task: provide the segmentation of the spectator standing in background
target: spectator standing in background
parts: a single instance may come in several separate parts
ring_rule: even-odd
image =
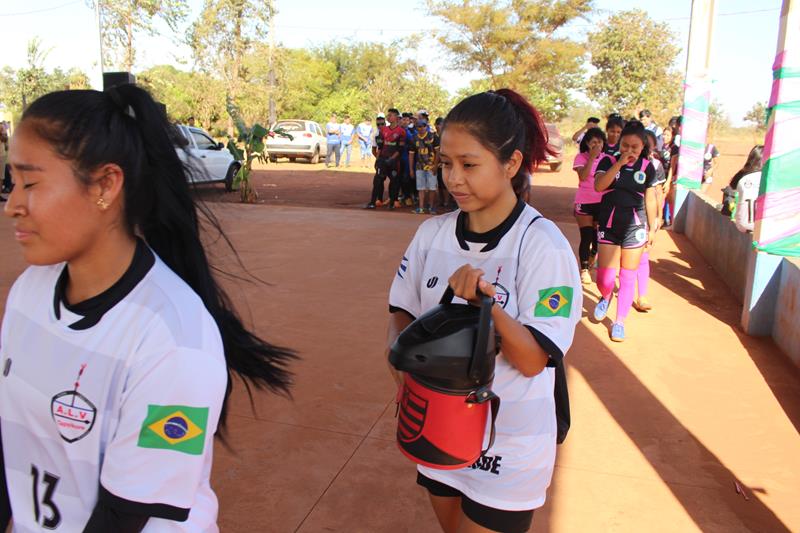
[[[355,127],[352,125],[350,116],[345,116],[344,123],[340,125],[341,137],[341,150],[345,155],[345,167],[349,167],[350,163]]]
[[[720,152],[713,143],[709,143],[706,147],[704,155],[702,185],[701,190],[706,193],[713,182],[713,177],[716,164],[716,159],[720,156]]]
[[[423,214],[427,211],[431,214],[436,214],[435,205],[438,185],[435,171],[439,161],[438,153],[439,147],[439,137],[429,129],[427,119],[419,118],[416,125],[417,133],[414,139],[414,144],[409,155],[412,174],[416,181],[416,186],[419,196],[419,203],[416,213]]]
[[[332,114],[329,122],[326,126],[327,146],[327,150],[325,162],[326,168],[330,168],[331,156],[335,154],[335,161],[336,167],[339,167],[341,156],[341,126],[338,121],[338,118],[336,114]]]
[[[413,207],[416,192],[415,181],[412,177],[413,173],[410,164],[410,160],[409,153],[415,142],[416,132],[415,128],[416,118],[412,113],[406,112],[402,114],[401,125],[405,133],[405,141],[401,156],[401,168],[400,183],[402,199],[406,207]]]
[[[585,125],[580,129],[573,134],[572,139],[575,143],[580,144],[586,131],[592,128],[599,127],[600,119],[596,117],[589,117]]]
[[[734,222],[741,232],[753,231],[755,218],[755,204],[759,194],[762,167],[763,145],[756,145],[751,150],[745,164],[733,177],[729,185],[723,190],[724,196],[722,211],[722,215],[733,215]],[[730,203],[734,204],[733,208]]]
[[[645,109],[639,112],[639,119],[645,127],[646,130],[654,133],[657,141],[656,149],[660,151],[664,144],[663,136],[663,129],[657,125],[657,124],[652,118],[652,114],[649,110]]]
[[[374,130],[371,123],[367,117],[356,127],[356,133],[360,150],[361,164],[365,168],[368,164],[368,159],[371,153],[372,141]]]

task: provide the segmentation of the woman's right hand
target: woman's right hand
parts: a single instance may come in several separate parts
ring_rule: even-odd
[[[590,160],[595,160],[600,154],[602,150],[602,146],[598,146],[596,145],[591,148],[589,152]]]
[[[636,160],[637,156],[631,152],[627,151],[621,151],[617,163],[621,167],[627,165],[633,164]]]

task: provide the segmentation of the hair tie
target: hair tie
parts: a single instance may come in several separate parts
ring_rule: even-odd
[[[107,89],[106,93],[114,105],[118,110],[134,119],[136,118],[135,112],[132,107],[124,102],[122,96],[115,88],[112,88],[108,90]]]

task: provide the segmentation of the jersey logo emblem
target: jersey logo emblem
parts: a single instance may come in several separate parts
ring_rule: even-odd
[[[508,303],[509,297],[509,290],[499,283],[499,281],[502,271],[502,265],[498,267],[495,281],[492,285],[495,290],[495,294],[494,299],[497,304],[501,305],[502,308],[505,309]]]
[[[438,277],[434,276],[429,279],[426,284],[427,288],[431,289],[435,288],[438,283],[439,279]]]
[[[425,423],[428,401],[411,391],[408,387],[404,387],[403,393],[400,404],[398,429],[397,434],[398,439],[402,442],[411,442],[415,440],[420,436]]]
[[[73,389],[56,394],[51,401],[51,415],[62,439],[69,443],[73,443],[85,437],[93,428],[97,412],[96,406],[82,394],[78,392],[81,377],[87,365],[82,363]]]
[[[645,229],[640,228],[636,231],[634,236],[636,241],[640,243],[645,241],[647,238],[647,233]]]
[[[634,174],[634,181],[638,184],[644,184],[646,179],[646,173],[640,170],[635,173]]]
[[[561,286],[539,290],[539,300],[535,306],[534,317],[563,317],[568,318],[570,314],[573,295],[573,287]]]
[[[397,272],[397,275],[402,279],[404,279],[404,275],[406,272],[408,268],[408,264],[409,260],[406,256],[403,256],[399,268]]]
[[[148,405],[147,417],[142,424],[137,445],[142,448],[166,449],[193,455],[201,455],[204,449],[206,429],[209,409],[175,405],[162,406],[158,405]]]

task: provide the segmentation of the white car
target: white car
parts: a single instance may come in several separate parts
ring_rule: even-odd
[[[177,125],[177,129],[186,142],[185,148],[176,147],[177,152],[183,163],[187,162],[186,151],[189,155],[190,165],[197,165],[196,171],[192,173],[191,178],[194,183],[210,183],[223,182],[227,191],[232,191],[234,178],[241,165],[225,147],[222,143],[218,143],[205,131],[200,128],[184,125]]]
[[[276,162],[278,157],[288,157],[293,163],[298,157],[308,159],[311,164],[318,164],[321,158],[327,154],[327,140],[323,130],[317,122],[306,120],[296,120],[280,120],[273,125],[272,130],[280,128],[292,135],[293,139],[277,136],[267,138],[266,147],[271,162]]]

